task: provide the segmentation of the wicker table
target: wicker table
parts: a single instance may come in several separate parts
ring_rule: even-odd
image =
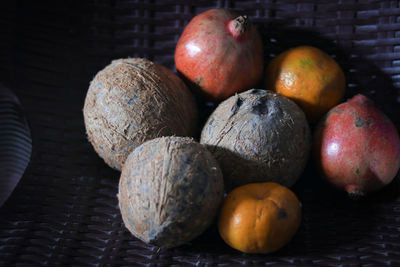
[[[113,59],[121,57],[145,57],[174,69],[173,53],[176,43],[184,27],[195,14],[213,7],[234,9],[249,16],[262,33],[264,44],[266,62],[285,49],[302,44],[314,45],[335,56],[345,72],[347,80],[347,98],[357,93],[367,94],[400,128],[400,1],[337,1],[286,0],[256,1],[194,1],[161,0],[145,1],[92,0],[84,3],[80,1],[64,1],[41,3],[34,1],[1,1],[0,9],[0,80],[17,94],[25,110],[31,127],[33,142],[33,154],[26,172],[12,196],[0,210],[0,266],[23,265],[139,265],[148,266],[171,265],[298,265],[400,265],[400,187],[399,176],[385,189],[361,201],[351,201],[342,193],[333,190],[319,179],[310,163],[297,184],[293,188],[303,203],[303,220],[299,232],[287,247],[271,255],[247,255],[230,249],[218,235],[215,225],[191,243],[174,249],[161,250],[138,241],[123,226],[116,199],[119,174],[107,167],[96,154],[86,139],[82,113],[83,102],[89,82],[95,74]],[[211,110],[202,104],[202,121]]]

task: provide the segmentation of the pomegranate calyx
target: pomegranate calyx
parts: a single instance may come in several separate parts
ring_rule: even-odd
[[[236,18],[229,22],[229,29],[233,37],[237,39],[241,36],[243,36],[247,31],[250,25],[249,22],[248,17],[245,15],[244,15]]]
[[[350,99],[350,101],[355,102],[357,102],[364,105],[374,105],[373,101],[365,96],[366,95],[360,94],[358,94],[354,96]]]
[[[354,184],[349,184],[345,186],[345,192],[346,190],[348,194],[351,200],[357,200],[361,198],[365,195],[364,193],[359,186],[360,185]]]

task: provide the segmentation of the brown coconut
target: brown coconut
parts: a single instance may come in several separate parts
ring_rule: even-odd
[[[304,113],[294,102],[271,91],[252,89],[229,98],[220,104],[211,115],[202,130],[200,142],[206,145],[220,164],[225,179],[225,188],[229,191],[235,187],[249,183],[267,181],[280,183],[285,186],[290,186],[294,184],[302,172],[309,157],[311,137],[309,127]]]
[[[107,164],[113,168],[121,170],[124,163],[130,152],[139,145],[146,141],[157,137],[173,135],[184,136],[193,136],[196,130],[197,110],[194,98],[181,79],[170,70],[161,65],[142,58],[128,58],[115,60],[97,74],[91,82],[84,104],[84,116],[86,129],[89,140],[98,154],[102,157]]]
[[[118,196],[121,213],[125,225],[134,236],[147,243],[166,248],[178,246],[190,241],[202,233],[212,223],[223,198],[223,180],[221,171],[217,162],[209,151],[203,146],[188,137],[163,137],[146,142],[134,150],[128,158],[123,168],[119,184],[119,192]]]

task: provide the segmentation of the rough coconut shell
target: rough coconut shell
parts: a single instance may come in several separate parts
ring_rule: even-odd
[[[200,142],[206,145],[220,164],[225,179],[225,188],[229,191],[235,187],[249,183],[267,181],[280,183],[285,186],[290,186],[294,184],[302,172],[307,162],[310,150],[310,132],[304,112],[292,101],[278,94],[265,90],[252,89],[229,98],[220,104],[211,115],[202,130]]]
[[[145,242],[161,247],[174,247],[188,242],[203,232],[210,224],[215,216],[223,198],[223,181],[222,174],[217,162],[209,151],[203,146],[188,137],[164,137],[149,141],[136,148],[129,156],[123,168],[119,184],[119,192],[118,196],[121,213],[125,225],[133,235]]]
[[[128,58],[116,60],[99,72],[91,82],[85,101],[84,110],[84,116],[86,129],[89,140],[98,154],[102,157],[107,164],[113,168],[121,170],[124,163],[130,152],[139,145],[146,141],[157,137],[173,135],[184,136],[193,136],[196,130],[197,110],[194,98],[181,79],[170,70],[163,66],[145,59],[137,58]]]

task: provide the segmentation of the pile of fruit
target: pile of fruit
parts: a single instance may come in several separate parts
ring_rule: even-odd
[[[96,75],[90,85],[85,102],[84,115],[87,136],[97,153],[111,167],[121,171],[118,199],[124,224],[134,236],[147,243],[166,248],[175,247],[189,242],[202,233],[217,219],[219,232],[223,240],[233,248],[248,253],[271,253],[286,245],[298,230],[301,220],[301,205],[295,194],[289,189],[300,177],[311,154],[322,177],[335,186],[357,197],[379,189],[391,182],[400,168],[400,139],[394,124],[368,98],[360,94],[341,104],[346,86],[344,73],[333,58],[317,48],[308,46],[296,47],[282,53],[264,66],[263,45],[259,34],[248,18],[225,9],[212,9],[195,16],[185,28],[176,46],[175,59],[178,75],[161,65],[142,58],[131,58],[115,60]],[[202,127],[199,141],[193,138],[198,130],[198,112],[194,95],[219,104]],[[263,80],[265,89],[255,89]],[[314,132],[310,131],[310,125],[316,125]]]

